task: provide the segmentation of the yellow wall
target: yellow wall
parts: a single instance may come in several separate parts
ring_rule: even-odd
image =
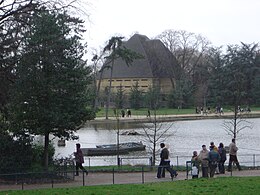
[[[112,92],[116,92],[120,86],[121,85],[125,93],[129,93],[130,92],[132,87],[138,82],[139,88],[141,91],[146,92],[147,92],[149,87],[153,85],[153,80],[152,78],[118,78],[116,79],[112,79],[112,86],[111,90]],[[172,89],[172,85],[169,78],[163,78],[156,81],[154,81],[155,83],[160,85],[161,87],[161,91],[164,95],[165,94],[169,93]],[[100,90],[100,91],[104,91],[105,87],[108,87],[109,85],[110,79],[104,79],[101,81]],[[98,80],[97,83],[99,82]]]

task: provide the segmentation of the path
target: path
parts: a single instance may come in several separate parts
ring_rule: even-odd
[[[84,184],[86,186],[101,185],[122,184],[137,184],[148,183],[159,182],[172,181],[170,177],[166,175],[166,178],[158,179],[155,178],[156,172],[144,172],[143,176],[141,172],[135,173],[137,172],[132,173],[114,173],[114,183],[113,180],[113,173],[90,173],[87,177],[83,177],[85,178]],[[17,185],[0,185],[0,191],[7,190],[17,190],[26,189],[35,189],[52,188],[52,184],[25,184],[22,186],[21,184]],[[73,181],[65,183],[54,183],[53,186],[54,188],[77,187],[83,186],[83,179],[82,175],[79,176]],[[236,171],[232,172],[232,175],[240,177],[245,176],[260,176],[260,170],[245,170],[241,171]],[[173,179],[173,182],[180,180],[186,180],[186,172],[179,172],[179,175]],[[227,174],[215,175],[215,177],[231,177],[230,171],[225,173]],[[188,177],[191,179],[191,176]]]

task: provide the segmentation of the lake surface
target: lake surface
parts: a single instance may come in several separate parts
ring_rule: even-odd
[[[230,143],[232,137],[227,133],[223,127],[224,119],[211,119],[207,120],[178,121],[171,123],[164,123],[164,129],[172,125],[167,132],[166,140],[164,141],[170,150],[172,163],[184,165],[186,161],[190,159],[194,150],[200,151],[204,143],[207,147],[212,140],[218,146],[221,141],[227,147]],[[66,147],[57,147],[57,139],[53,139],[56,150],[55,156],[60,157],[64,157],[68,156],[74,152],[76,143],[80,143],[82,148],[92,147],[96,147],[96,145],[117,143],[117,131],[112,127],[108,125],[104,126],[104,124],[101,126],[87,126],[81,129],[75,134],[79,136],[79,140],[70,141],[66,141]],[[242,164],[252,160],[254,154],[256,154],[257,159],[260,163],[260,118],[256,119],[247,119],[251,123],[252,129],[244,129],[238,134],[237,141],[237,145],[239,149],[238,153],[238,157]],[[131,153],[128,155],[119,155],[123,158],[123,164],[148,164],[148,158],[140,159],[125,159],[127,158],[150,157],[149,149],[150,143],[148,143],[144,135],[120,135],[120,142],[142,141],[147,147],[146,152],[139,152]],[[99,165],[113,165],[117,164],[116,160],[116,156],[108,156],[104,157],[85,157],[85,166],[92,165],[90,166]],[[145,134],[141,124],[126,124],[120,129],[120,133],[127,130],[134,130],[141,134]]]

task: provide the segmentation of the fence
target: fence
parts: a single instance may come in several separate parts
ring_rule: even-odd
[[[151,157],[131,157],[125,158],[126,157],[120,158],[121,165],[122,165],[129,160],[144,160],[148,165],[136,166],[135,172],[130,172],[122,167],[117,169],[108,167],[106,171],[102,170],[95,169],[95,173],[94,170],[90,170],[90,173],[87,177],[82,171],[79,177],[75,177],[74,165],[72,161],[62,160],[55,165],[57,166],[54,171],[46,172],[15,173],[11,174],[0,174],[0,190],[7,189],[19,190],[20,189],[47,188],[70,187],[90,185],[122,184],[131,183],[137,183],[154,182],[159,181],[154,178],[156,175],[155,171],[158,166],[151,166]],[[181,166],[186,167],[186,172],[179,172],[178,179],[189,179],[190,173],[190,161],[186,161],[191,157],[185,156],[176,156],[172,157],[174,166],[175,169]],[[252,154],[254,155],[240,155],[240,164],[244,166],[249,165],[253,168],[258,168],[260,165],[259,158],[260,160],[260,155]],[[225,175],[228,176],[232,176],[232,172],[230,172]],[[93,159],[89,158],[89,162],[92,162]],[[186,159],[185,164],[181,163]],[[171,181],[169,177],[167,181]],[[227,159],[226,164],[227,166],[228,161]]]
[[[109,165],[117,165],[117,162],[120,162],[120,165],[147,165],[151,166],[152,164],[152,157],[148,156],[142,156],[138,157],[134,156],[132,156],[127,157],[120,157],[117,161],[116,157],[106,157],[105,160],[107,161]],[[240,163],[240,165],[245,166],[256,168],[254,167],[260,167],[260,154],[238,154],[238,159]],[[178,167],[182,166],[186,166],[186,161],[189,161],[191,158],[191,156],[171,156],[171,164],[172,164],[178,168]],[[90,170],[92,166],[97,166],[95,161],[99,161],[104,159],[105,158],[98,157],[100,158],[94,157],[87,157],[89,158],[85,158],[86,164],[85,162],[85,166],[88,166]],[[227,155],[227,162],[229,158],[229,155]]]

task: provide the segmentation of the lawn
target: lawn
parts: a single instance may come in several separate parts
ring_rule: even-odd
[[[195,114],[195,108],[179,109],[161,108],[156,111],[157,116],[158,115],[170,115],[187,114]],[[148,109],[146,108],[142,108],[137,110],[131,109],[131,114],[134,115],[142,115],[146,116],[147,114]],[[97,113],[96,116],[99,117],[105,117],[105,108],[101,108]],[[114,115],[114,111],[113,109],[109,109],[108,115],[111,117],[115,116]],[[260,111],[260,107],[251,107],[251,110],[254,111]],[[224,108],[224,112],[231,112],[230,107],[226,107],[228,108]],[[212,109],[211,107],[211,111],[214,111],[213,107]],[[153,115],[152,111],[151,110],[151,115]],[[119,116],[120,114],[120,109],[119,111]]]
[[[10,191],[0,192],[0,194],[11,195],[29,194],[50,195],[62,195],[66,194],[77,195],[85,194],[96,195],[135,195],[139,194],[144,195],[157,195],[164,194],[162,195],[177,194],[199,194],[203,195],[214,194],[224,194],[237,195],[241,194],[252,195],[260,194],[260,177],[220,177],[212,179],[202,179],[186,180],[170,182],[164,182],[144,184],[133,184],[111,185],[90,186],[73,188],[51,189]]]

